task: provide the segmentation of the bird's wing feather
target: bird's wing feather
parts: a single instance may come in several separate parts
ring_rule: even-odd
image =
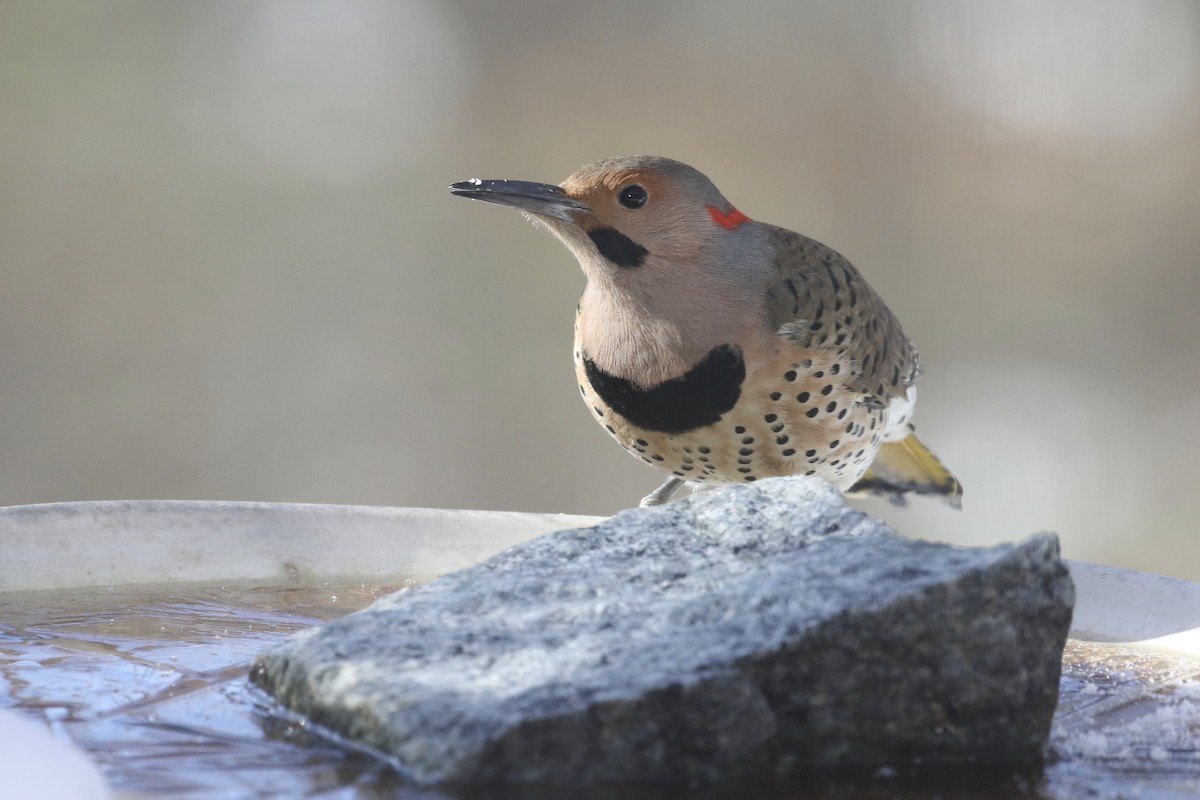
[[[776,270],[768,289],[768,311],[774,328],[782,338],[805,349],[840,351],[849,357],[855,368],[854,382],[868,402],[889,403],[892,399],[906,396],[907,390],[920,374],[919,356],[904,333],[897,319],[849,261],[836,251],[812,239],[784,229],[770,226],[776,253]]]

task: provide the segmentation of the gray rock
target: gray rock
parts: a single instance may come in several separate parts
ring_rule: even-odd
[[[1040,760],[1056,702],[1061,654],[1070,622],[1074,590],[1053,534],[1038,534],[1019,544],[976,549],[907,540],[876,519],[848,508],[831,486],[803,479],[775,479],[698,494],[661,507],[626,511],[595,527],[549,534],[431,583],[383,598],[369,608],[285,641],[258,656],[251,678],[286,706],[342,737],[390,756],[420,782],[658,780],[704,780],[786,773],[814,766]]]

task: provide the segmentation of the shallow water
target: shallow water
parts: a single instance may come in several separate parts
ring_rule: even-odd
[[[259,650],[289,634],[360,608],[396,587],[332,585],[321,588],[176,587],[167,591],[147,589],[0,595],[0,707],[14,707],[90,753],[123,798],[370,798],[493,800],[727,800],[749,798],[990,798],[1167,797],[1200,795],[1200,664],[1116,645],[1069,642],[1047,766],[1027,769],[889,769],[821,775],[780,785],[696,788],[646,786],[583,790],[534,787],[449,792],[408,786],[380,760],[330,744],[294,720],[275,716],[246,681],[246,667]]]

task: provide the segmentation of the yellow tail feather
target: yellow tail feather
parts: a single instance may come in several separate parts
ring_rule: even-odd
[[[911,492],[917,494],[934,496],[955,508],[961,508],[962,487],[959,481],[917,437],[913,432],[901,441],[884,442],[871,466],[859,481],[849,490],[847,494],[882,496],[900,505],[905,505],[904,493]]]

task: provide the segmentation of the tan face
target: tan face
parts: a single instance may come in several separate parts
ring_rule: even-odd
[[[589,238],[600,254],[619,269],[640,267],[648,259],[656,262],[667,261],[680,266],[696,263],[708,243],[723,230],[714,222],[707,208],[716,198],[708,196],[709,192],[696,192],[677,177],[659,169],[637,168],[594,172],[585,168],[560,184],[568,196],[586,205],[588,210],[572,212],[573,220]]]
[[[675,291],[694,294],[697,286],[713,284],[714,302],[722,302],[722,295],[760,283],[768,263],[765,237],[728,203],[707,177],[688,165],[666,158],[645,155],[613,158],[585,166],[557,185],[511,180],[470,179],[450,186],[454,194],[514,207],[553,232],[572,251],[590,280],[664,305]]]

